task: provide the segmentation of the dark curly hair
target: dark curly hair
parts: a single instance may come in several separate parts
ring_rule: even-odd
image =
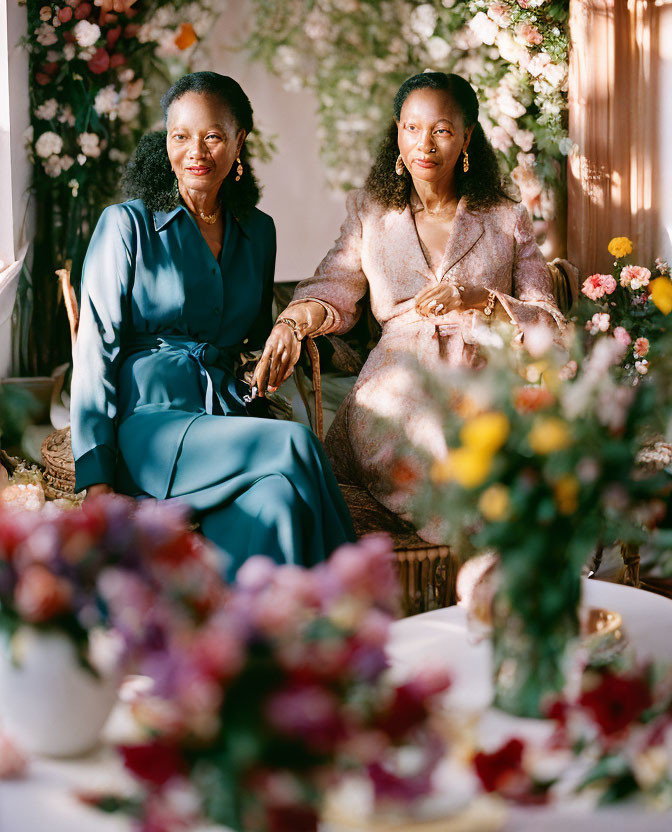
[[[411,93],[419,89],[430,89],[446,91],[451,95],[462,113],[465,127],[474,126],[468,148],[470,168],[468,174],[463,172],[463,157],[461,153],[455,168],[455,185],[458,198],[465,196],[469,209],[486,208],[511,198],[504,189],[496,156],[478,121],[479,107],[477,95],[469,83],[459,75],[436,72],[427,72],[410,77],[402,84],[394,97],[394,119],[383,139],[365,185],[365,190],[379,203],[388,208],[404,209],[409,203],[412,185],[411,175],[405,167],[402,175],[397,175],[395,167],[399,152],[397,137],[398,133],[398,123],[404,102]]]
[[[179,195],[166,148],[166,131],[156,131],[145,134],[141,139],[125,171],[122,184],[124,196],[129,199],[141,198],[150,211],[170,211],[179,205]],[[234,79],[214,72],[203,71],[183,76],[165,93],[161,100],[165,123],[171,104],[187,93],[192,92],[216,96],[228,107],[239,129],[245,130],[247,136],[253,128],[253,112],[249,100],[240,86]],[[252,169],[246,143],[244,143],[240,155],[243,168],[243,173],[239,181],[235,183],[235,165],[221,184],[220,197],[223,205],[227,206],[236,217],[242,218],[249,214],[259,201],[260,190]]]

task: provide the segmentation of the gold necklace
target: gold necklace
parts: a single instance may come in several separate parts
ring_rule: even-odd
[[[215,212],[211,214],[206,214],[205,212],[199,211],[199,216],[202,220],[208,224],[212,225],[212,224],[216,223],[220,213],[220,209],[218,207]]]

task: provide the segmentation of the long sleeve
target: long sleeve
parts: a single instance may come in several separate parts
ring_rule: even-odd
[[[262,296],[259,311],[248,332],[246,341],[244,342],[246,350],[254,350],[261,349],[269,335],[273,325],[273,294],[277,248],[275,224],[270,217],[265,217],[267,223],[264,232],[264,239],[265,247],[263,263],[263,283]]]
[[[516,208],[517,220],[514,231],[514,242],[515,252],[512,273],[513,296],[500,292],[495,293],[510,319],[524,331],[525,326],[540,323],[550,324],[554,322],[561,328],[565,322],[559,309],[553,290],[553,281],[547,265],[536,241],[531,220],[526,208],[521,204]]]
[[[94,232],[85,259],[82,280],[79,329],[74,354],[71,403],[71,422],[72,444],[75,461],[77,491],[99,482],[113,485],[117,447],[116,434],[118,360],[120,355],[122,330],[133,273],[135,243],[133,227],[123,205],[113,205],[104,210]]]
[[[346,201],[347,216],[340,229],[340,236],[320,264],[313,277],[303,281],[297,286],[292,300],[285,312],[291,315],[291,306],[299,301],[312,300],[320,302],[325,308],[327,315],[324,323],[313,335],[332,333],[344,333],[353,327],[357,320],[361,311],[359,303],[367,292],[368,282],[362,267],[362,224],[360,216],[364,198],[364,191],[350,191]]]

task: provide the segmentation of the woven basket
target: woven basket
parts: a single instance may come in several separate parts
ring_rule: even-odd
[[[71,437],[70,426],[56,431],[48,436],[44,441],[41,447],[41,451],[45,462],[45,470],[44,477],[45,493],[48,499],[54,499],[72,496],[75,492],[75,465],[71,445]]]

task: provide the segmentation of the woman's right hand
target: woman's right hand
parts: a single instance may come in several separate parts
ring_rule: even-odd
[[[290,318],[297,323],[297,335],[290,325],[278,322],[273,328],[267,340],[261,357],[254,372],[250,386],[257,386],[258,394],[263,397],[266,392],[275,392],[278,388],[292,373],[301,353],[301,340],[319,328],[327,315],[323,305],[312,300],[295,305],[280,315],[279,322],[284,317]]]
[[[113,494],[115,493],[113,489],[110,485],[103,483],[99,483],[87,487],[86,492],[85,502],[103,494]]]

